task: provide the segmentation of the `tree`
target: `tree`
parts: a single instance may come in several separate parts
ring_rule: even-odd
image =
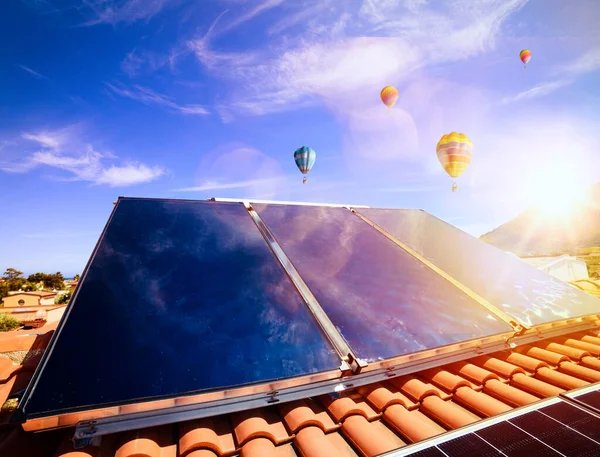
[[[59,272],[53,274],[49,274],[45,275],[43,282],[44,284],[44,288],[49,289],[54,289],[59,290],[64,289],[64,279],[63,275]]]
[[[13,268],[7,268],[3,276],[5,280],[10,281],[12,281],[16,279],[21,277],[24,273],[20,271]]]
[[[74,280],[77,281],[80,279],[80,274],[76,274],[74,277]]]
[[[47,275],[44,273],[39,272],[28,276],[30,277],[27,278],[28,281],[34,283],[38,283],[43,282],[45,278]]]

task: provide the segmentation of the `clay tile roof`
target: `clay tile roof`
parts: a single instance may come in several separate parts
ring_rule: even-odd
[[[89,445],[79,450],[72,449],[73,428],[32,434],[6,423],[9,412],[0,417],[0,456],[67,457],[242,457],[372,457],[443,433],[577,387],[600,381],[600,340],[596,336],[578,333],[516,348],[511,352],[501,352],[473,358],[363,386],[335,395],[326,395],[242,412],[103,436],[99,446]],[[34,331],[0,334],[0,380],[0,401],[27,385],[54,328],[46,326]],[[33,348],[37,351],[25,361],[14,358],[15,351],[29,351]]]

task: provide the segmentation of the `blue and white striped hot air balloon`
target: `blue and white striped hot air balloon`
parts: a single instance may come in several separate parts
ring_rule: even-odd
[[[311,147],[303,146],[296,150],[294,154],[294,159],[296,164],[298,168],[302,174],[307,175],[310,171],[314,164],[316,160],[316,153]],[[303,179],[303,184],[306,184],[307,178],[305,175]]]

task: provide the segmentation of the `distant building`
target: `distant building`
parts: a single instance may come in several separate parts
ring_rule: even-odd
[[[54,292],[46,292],[40,291],[38,292],[20,292],[4,297],[3,300],[5,307],[12,307],[23,306],[30,307],[54,304],[54,298],[58,295]]]
[[[569,282],[586,279],[589,279],[589,275],[586,262],[573,256],[567,255],[562,255],[551,257],[522,257],[521,259],[539,270],[543,271],[560,280],[565,282]]]

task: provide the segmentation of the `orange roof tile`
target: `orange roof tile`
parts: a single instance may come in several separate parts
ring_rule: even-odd
[[[238,455],[245,457],[370,457],[420,441],[477,421],[577,387],[600,381],[600,339],[586,334],[574,334],[520,347],[511,352],[502,352],[474,358],[360,387],[340,394],[339,398],[327,395],[238,413],[104,436],[99,446],[90,445],[76,452],[71,444],[74,428],[32,434],[25,432],[19,427],[0,424],[0,456],[60,457],[226,457]],[[32,358],[23,365],[17,365],[0,354],[0,402],[9,394],[25,387],[40,357]],[[54,328],[44,328],[40,335],[11,347],[44,348]],[[9,332],[12,339],[19,339],[18,332]],[[8,345],[5,333],[4,344]]]

